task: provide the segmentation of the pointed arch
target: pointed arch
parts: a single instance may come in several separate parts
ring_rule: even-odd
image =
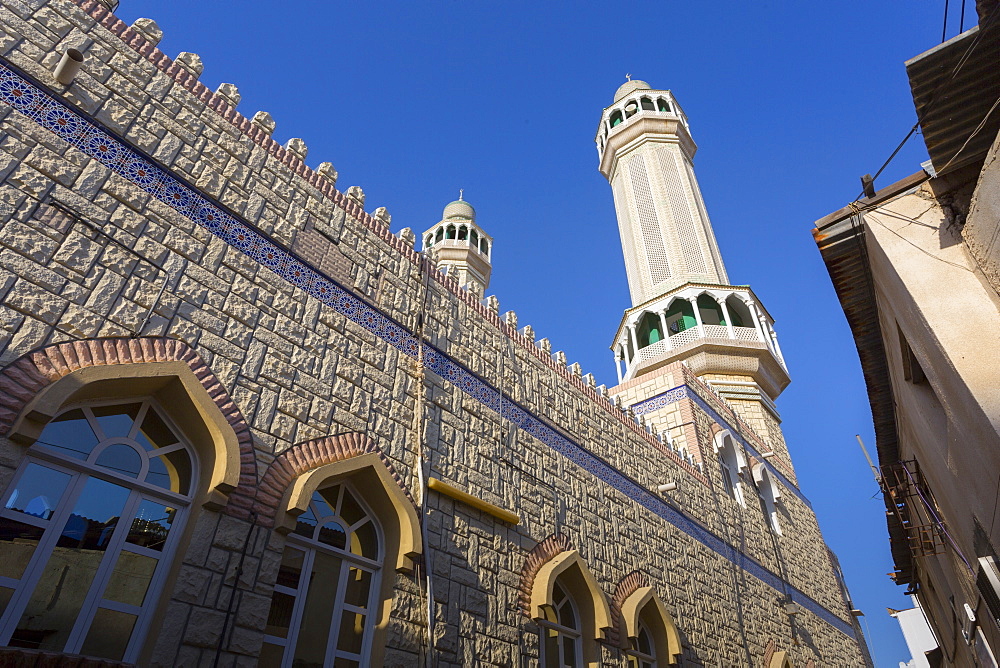
[[[371,504],[380,516],[391,519],[399,539],[398,547],[390,547],[389,554],[394,554],[396,570],[407,572],[412,570],[414,557],[423,551],[419,521],[412,495],[388,458],[368,435],[357,433],[348,433],[304,442],[291,447],[280,454],[266,470],[255,490],[252,507],[258,516],[257,522],[262,526],[273,527],[280,533],[287,533],[294,528],[296,518],[306,510],[313,493],[321,487],[349,477],[372,494]]]
[[[251,487],[256,481],[256,458],[248,425],[224,386],[196,351],[183,341],[164,337],[110,337],[67,342],[45,346],[28,353],[0,370],[0,429],[13,441],[27,446],[33,444],[44,428],[67,403],[89,399],[97,392],[106,398],[144,394],[163,397],[165,403],[183,405],[191,416],[190,424],[179,425],[203,437],[195,440],[211,443],[213,450],[205,506],[238,515],[245,512],[250,503],[239,504],[230,494],[240,487]]]
[[[623,647],[628,647],[630,640],[638,637],[641,621],[650,629],[657,659],[663,660],[669,665],[677,664],[678,658],[683,653],[679,633],[673,619],[652,587],[647,586],[639,588],[624,600],[621,608],[622,624],[622,635],[621,642]]]
[[[791,660],[786,651],[780,650],[782,651],[775,651],[772,655],[769,663],[767,664],[767,668],[794,668],[794,665]]]

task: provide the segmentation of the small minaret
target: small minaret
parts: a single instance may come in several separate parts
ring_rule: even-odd
[[[460,285],[468,285],[479,294],[483,294],[489,284],[491,273],[491,256],[493,239],[476,224],[476,213],[473,207],[463,199],[463,194],[460,189],[460,197],[446,206],[443,211],[442,219],[423,234],[423,251],[436,262],[438,267],[457,279]]]

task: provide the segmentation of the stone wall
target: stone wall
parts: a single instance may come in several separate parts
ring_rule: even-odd
[[[36,351],[53,358],[52,345],[106,339],[175,342],[209,370],[247,428],[241,485],[219,504],[193,508],[186,538],[166,585],[140,662],[191,667],[211,661],[221,643],[225,665],[254,665],[285,538],[260,518],[275,501],[253,490],[280,457],[331,435],[363,434],[409,490],[420,490],[416,472],[418,444],[426,450],[430,475],[521,516],[516,526],[434,492],[427,492],[425,563],[431,572],[437,605],[433,646],[439,665],[511,665],[538,655],[537,627],[518,607],[520,579],[528,553],[545,538],[558,534],[580,552],[608,597],[631,572],[642,572],[676,619],[689,665],[757,665],[774,641],[797,662],[843,666],[863,664],[812,509],[791,482],[783,492],[783,536],[771,534],[748,475],[746,508],[724,497],[711,443],[720,428],[738,433],[752,461],[774,438],[756,434],[731,408],[679,365],[670,370],[680,392],[674,406],[692,462],[646,430],[582,377],[516,330],[516,317],[499,318],[495,299],[483,304],[412,251],[412,235],[391,235],[384,217],[366,215],[361,189],[337,192],[332,166],[309,169],[301,139],[282,147],[270,138],[274,123],[266,113],[249,120],[235,111],[239,92],[227,84],[214,93],[197,82],[201,60],[189,53],[172,60],[154,48],[159,30],[148,20],[128,28],[92,0],[5,0],[0,16],[0,64],[11,64],[5,80],[65,101],[72,123],[92,123],[114,147],[119,138],[132,147],[122,162],[100,157],[106,148],[65,138],[49,117],[10,99],[0,107],[0,364],[8,365]],[[386,665],[415,665],[426,633],[424,601],[415,577],[396,573],[384,656]],[[83,71],[68,88],[56,83],[50,71],[68,46],[86,53]],[[5,486],[26,452],[22,444],[0,440],[0,483]],[[141,363],[123,343],[99,363]],[[620,652],[608,646],[603,653],[608,665],[622,665]],[[679,490],[659,497],[656,485],[677,480]],[[782,604],[789,595],[803,610],[788,616]],[[162,175],[156,187],[144,184],[149,172]]]

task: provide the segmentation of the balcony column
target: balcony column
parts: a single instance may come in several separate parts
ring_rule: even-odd
[[[744,302],[747,306],[753,320],[754,327],[760,337],[761,342],[767,344],[768,339],[757,310],[757,306],[755,302],[745,300]]]
[[[725,298],[719,302],[728,331],[729,337],[732,339],[736,339],[735,334],[730,314],[726,302]]]
[[[623,380],[623,374],[622,370],[621,363],[623,359],[621,350],[621,346],[619,345],[615,353],[615,361],[616,369],[618,380],[618,384],[621,384]]]
[[[784,366],[783,356],[777,339],[777,335],[774,329],[768,324],[768,329],[770,330],[772,343],[773,343],[773,351],[776,356],[779,360]]]
[[[697,301],[697,296],[687,298],[689,302],[692,306],[700,338],[705,338],[706,334]]]
[[[639,348],[637,344],[637,339],[634,322],[630,322],[627,326],[632,347],[633,353],[633,360],[637,357],[639,352]]]
[[[658,313],[660,319],[662,330],[662,335],[665,347],[668,351],[672,348],[672,344],[670,340],[670,334],[667,326],[666,313],[665,309],[661,309]]]

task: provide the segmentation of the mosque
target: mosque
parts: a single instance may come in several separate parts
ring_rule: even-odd
[[[687,118],[672,91],[628,80],[601,113],[595,138],[599,164],[614,197],[632,300],[610,342],[620,383],[602,387],[487,294],[494,252],[503,252],[463,195],[418,237],[410,228],[393,232],[387,210],[366,211],[362,188],[339,189],[332,163],[308,166],[305,140],[274,141],[270,114],[242,115],[235,84],[210,90],[200,82],[201,58],[187,51],[170,58],[156,47],[163,34],[152,19],[122,23],[109,0],[4,0],[0,49],[0,324],[0,664],[31,666],[762,666],[871,666],[836,559],[825,544],[805,491],[799,488],[774,401],[790,380],[770,315],[750,287],[730,284],[692,167],[696,149]]]

